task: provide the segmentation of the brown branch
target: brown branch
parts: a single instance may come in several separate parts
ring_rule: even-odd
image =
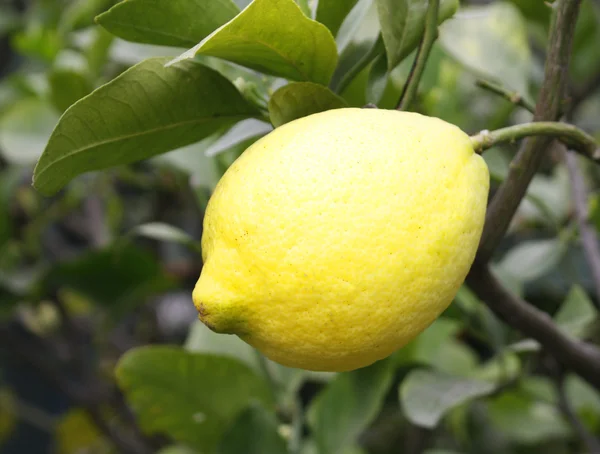
[[[544,152],[553,139],[544,136],[525,139],[517,155],[511,164],[508,175],[499,188],[488,209],[485,226],[478,253],[478,262],[483,263],[488,261],[507,230],[511,221],[544,157]],[[544,80],[534,114],[534,121],[555,121],[560,117],[567,80],[567,74],[570,60],[571,46],[581,0],[558,0],[552,5],[555,10],[549,40]]]
[[[493,276],[487,265],[476,264],[472,269],[466,281],[468,285],[490,308],[497,315],[509,325],[515,328],[525,335],[538,341],[545,350],[551,353],[558,362],[578,374],[594,387],[600,390],[600,350],[593,345],[581,342],[568,336],[560,330],[547,313],[543,312],[514,295],[504,288],[500,282]]]
[[[570,424],[587,449],[590,454],[600,454],[600,441],[593,436],[586,427],[572,407],[567,397],[564,385],[564,376],[560,375],[555,382],[558,399],[558,406],[561,412]]]
[[[600,303],[600,249],[595,228],[591,224],[589,220],[588,205],[588,190],[586,186],[583,173],[580,168],[576,155],[569,151],[565,151],[565,160],[571,182],[572,196],[576,221],[577,221],[584,254],[590,268],[596,293],[596,304]]]

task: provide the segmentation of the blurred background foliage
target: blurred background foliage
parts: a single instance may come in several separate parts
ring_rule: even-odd
[[[75,102],[147,57],[178,55],[197,41],[161,46],[117,30],[120,39],[94,23],[94,17],[113,6],[114,0],[1,0],[0,15],[0,452],[8,454],[150,452],[166,454],[216,453],[307,454],[589,453],[580,431],[600,436],[600,394],[575,375],[561,373],[535,342],[506,327],[464,286],[451,307],[419,338],[389,358],[364,369],[342,374],[313,373],[285,368],[263,358],[236,337],[214,334],[197,321],[190,294],[202,267],[199,246],[204,208],[219,177],[244,149],[273,128],[269,122],[252,119],[216,131],[202,141],[141,162],[80,176],[53,197],[42,197],[31,185],[33,168],[61,114]],[[498,81],[530,102],[536,99],[543,71],[551,8],[541,0],[464,1],[459,5],[442,1],[443,24],[426,68],[414,110],[452,122],[470,133],[530,120],[531,113],[477,85],[477,80]],[[569,335],[598,341],[598,295],[579,241],[568,170],[558,149],[535,178],[493,263],[505,284],[550,315]],[[415,41],[399,47],[395,65],[382,50],[376,0],[334,2],[335,12],[326,10],[327,2],[297,0],[304,13],[320,20],[334,33],[340,59],[329,87],[340,96],[325,95],[320,88],[305,94],[335,107],[373,104],[393,109],[405,84],[422,28],[406,19]],[[584,0],[574,43],[570,84],[572,121],[600,140],[600,3]],[[210,56],[196,58],[228,78],[252,104],[264,109],[270,97],[287,82]],[[494,188],[504,179],[518,144],[508,144],[485,153]],[[580,161],[590,193],[590,222],[600,230],[600,171]],[[217,9],[214,28],[236,14]],[[235,0],[240,9],[250,2]]]

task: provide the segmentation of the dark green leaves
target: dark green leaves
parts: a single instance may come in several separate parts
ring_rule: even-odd
[[[393,361],[387,359],[378,362],[368,367],[338,375],[317,398],[311,407],[309,417],[315,436],[318,452],[333,454],[341,454],[347,448],[355,443],[358,436],[376,416],[380,410],[384,397],[388,391],[393,377]]]
[[[291,83],[277,90],[272,96],[269,102],[269,112],[272,123],[276,127],[293,120],[312,114],[332,109],[347,107],[346,102],[335,94],[325,86],[308,82],[302,82],[298,83]]]
[[[34,186],[44,194],[53,194],[74,177],[85,172],[134,162],[196,142],[212,134],[218,129],[230,127],[238,121],[256,115],[256,109],[247,103],[231,83],[217,72],[192,61],[181,62],[165,68],[166,58],[153,58],[138,64],[78,102],[66,111],[52,135],[37,165],[34,175]]]
[[[194,47],[179,57],[175,61],[191,58],[197,55],[207,55],[220,58],[269,74],[299,81],[310,81],[323,84],[328,84],[338,60],[336,44],[329,30],[323,25],[306,17],[294,0],[254,0],[248,7],[232,20]]]
[[[494,384],[485,381],[456,377],[442,373],[421,369],[410,372],[403,382],[400,388],[400,397],[404,412],[409,420],[416,425],[429,428],[434,428],[445,414],[453,408],[474,398],[488,394],[494,390]]]
[[[424,31],[426,14],[428,6],[428,0],[377,0],[378,13],[381,26],[381,30],[386,49],[389,70],[396,66],[416,48]],[[452,16],[458,8],[458,0],[441,0],[438,17],[440,23]]]
[[[159,45],[183,47],[191,47],[207,36],[219,27],[235,17],[239,13],[239,9],[232,0],[171,0],[167,1],[155,0],[126,0],[117,4],[108,11],[97,17],[97,22],[113,34],[126,40],[143,43]]]
[[[277,431],[278,422],[274,414],[265,410],[261,405],[253,404],[243,411],[231,426],[225,433],[215,454],[287,454],[286,444]]]
[[[118,381],[138,416],[140,425],[147,433],[167,434],[180,442],[188,444],[202,452],[213,452],[227,428],[253,400],[267,405],[271,404],[270,393],[266,384],[247,367],[234,359],[204,354],[195,354],[176,347],[144,347],[129,351],[121,360],[116,371]],[[248,418],[253,419],[252,413]]]

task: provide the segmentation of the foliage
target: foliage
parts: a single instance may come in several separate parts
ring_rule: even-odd
[[[0,3],[0,443],[7,452],[74,453],[250,454],[533,453],[563,454],[590,451],[589,439],[600,436],[600,393],[587,381],[561,365],[543,345],[498,316],[465,283],[448,310],[411,344],[369,367],[348,373],[326,374],[286,368],[268,360],[235,336],[217,335],[198,322],[190,295],[202,265],[200,243],[203,211],[219,177],[249,145],[279,125],[316,112],[374,102],[380,108],[394,108],[403,92],[425,29],[429,0],[125,0],[31,0]],[[531,120],[530,112],[476,84],[480,79],[502,85],[513,98],[536,103],[544,80],[545,50],[559,0],[553,3],[499,0],[488,2],[441,0],[437,19],[440,26],[410,109],[454,123],[470,134]],[[599,171],[590,161],[576,160],[589,191],[589,216],[582,221],[577,215],[572,172],[561,153],[548,153],[520,205],[509,230],[493,258],[492,269],[503,285],[538,309],[570,339],[598,344],[598,280],[589,264],[589,247],[581,244],[583,225],[600,232]],[[583,0],[572,52],[567,119],[600,140],[600,5],[595,0]],[[519,144],[507,142],[484,153],[495,190],[506,178]],[[45,435],[38,447],[24,449],[23,426]]]

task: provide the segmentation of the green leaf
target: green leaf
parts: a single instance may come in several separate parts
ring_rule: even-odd
[[[389,70],[394,68],[418,46],[425,29],[425,18],[428,7],[428,0],[377,0],[378,13],[381,26],[381,30],[386,49],[387,61],[387,66]],[[458,0],[441,0],[438,15],[438,23],[441,23],[454,15],[458,8],[459,4]]]
[[[131,230],[129,234],[141,236],[161,241],[178,243],[185,246],[194,251],[201,253],[199,241],[193,238],[186,232],[177,227],[167,224],[159,222],[151,222],[136,227]]]
[[[331,454],[343,454],[344,449],[354,445],[358,437],[380,411],[384,398],[388,391],[393,377],[393,361],[386,359],[375,363],[370,366],[347,373],[339,374],[313,402],[309,410],[309,420],[320,452]]]
[[[489,418],[493,425],[500,430],[503,437],[509,440],[525,444],[534,444],[549,440],[562,438],[569,435],[570,429],[558,411],[555,405],[537,400],[522,390],[508,390],[496,397],[491,398],[488,404]]]
[[[446,51],[458,61],[482,77],[499,82],[524,96],[529,96],[529,82],[532,70],[531,53],[529,48],[526,23],[518,9],[512,4],[505,2],[495,2],[485,6],[475,6],[462,9],[460,14],[440,27],[440,41]]]
[[[347,103],[325,86],[308,82],[296,82],[284,86],[276,91],[271,98],[269,102],[269,112],[271,121],[276,128],[288,122],[316,113],[339,108],[347,107]]]
[[[240,414],[233,424],[228,429],[223,436],[221,442],[216,450],[216,454],[286,454],[287,450],[285,442],[278,432],[278,422],[274,414],[265,410],[263,406],[258,404],[253,404]]]
[[[13,233],[13,224],[14,220],[12,214],[12,205],[14,193],[19,181],[23,176],[19,168],[11,166],[0,171],[0,254],[3,247],[10,239]]]
[[[241,340],[238,336],[232,335],[227,335],[215,333],[199,321],[195,321],[190,330],[184,347],[189,351],[195,353],[206,353],[233,358],[245,364],[259,374],[263,373],[255,350],[248,344]]]
[[[522,281],[530,281],[540,277],[559,264],[567,249],[565,242],[558,238],[551,238],[553,239],[533,240],[524,242],[516,246],[505,255],[498,266],[516,278]]]
[[[451,376],[444,373],[422,369],[418,369],[410,372],[403,381],[399,389],[402,408],[407,418],[415,425],[428,428],[435,428],[439,422],[451,409],[478,397],[484,396],[492,392],[495,388],[494,384],[484,381]]]
[[[316,13],[316,20],[326,26],[331,32],[333,36],[336,36],[344,20],[358,1],[359,0],[319,0]]]
[[[167,1],[155,0],[127,0],[119,2],[109,10],[97,17],[96,21],[114,35],[126,40],[141,43],[188,48],[196,44],[215,30],[235,17],[240,11],[236,4],[231,0],[171,0]]]
[[[128,244],[122,247],[114,247],[98,251],[92,251],[75,260],[55,265],[46,275],[43,281],[45,286],[51,289],[59,287],[69,288],[89,297],[97,303],[112,308],[116,311],[121,312],[137,304],[143,303],[143,299],[173,287],[173,281],[164,274],[161,266],[151,254],[132,245]]]
[[[36,162],[43,151],[46,143],[58,121],[59,116],[51,106],[42,100],[34,98],[29,98],[15,103],[13,107],[9,108],[0,119],[0,153],[9,163],[24,165],[30,165]]]
[[[46,148],[37,165],[34,174],[34,187],[44,194],[53,194],[74,177],[85,172],[104,169],[145,159],[198,141],[212,134],[216,129],[231,126],[238,121],[256,115],[256,109],[246,102],[232,84],[217,72],[192,61],[181,62],[169,67],[164,66],[166,58],[153,58],[136,65],[78,102],[66,111],[52,134]]]
[[[67,69],[57,69],[49,72],[50,97],[51,101],[59,112],[63,112],[69,107],[80,99],[87,95],[92,91],[93,87],[91,83],[86,76],[79,72]]]
[[[197,45],[174,60],[174,62],[192,58],[196,55],[207,55],[220,58],[269,74],[299,81],[310,81],[323,84],[328,84],[338,60],[336,44],[329,30],[323,25],[306,17],[296,3],[292,0],[254,0],[249,6],[231,21],[220,28]]]
[[[598,314],[592,302],[586,293],[584,289],[575,284],[571,289],[565,301],[554,316],[554,320],[559,327],[568,334],[578,338],[582,338],[589,334],[589,330],[593,323],[596,319]]]
[[[516,353],[508,351],[500,353],[479,367],[471,376],[474,378],[491,382],[497,385],[501,385],[515,379],[522,372],[521,362]]]
[[[161,346],[150,346],[130,350],[122,357],[116,369],[117,380],[137,415],[140,426],[147,434],[166,434],[179,442],[187,444],[203,452],[212,452],[220,441],[227,428],[253,400],[272,406],[271,395],[266,383],[245,365],[234,359],[205,354],[194,354],[177,347]]]

